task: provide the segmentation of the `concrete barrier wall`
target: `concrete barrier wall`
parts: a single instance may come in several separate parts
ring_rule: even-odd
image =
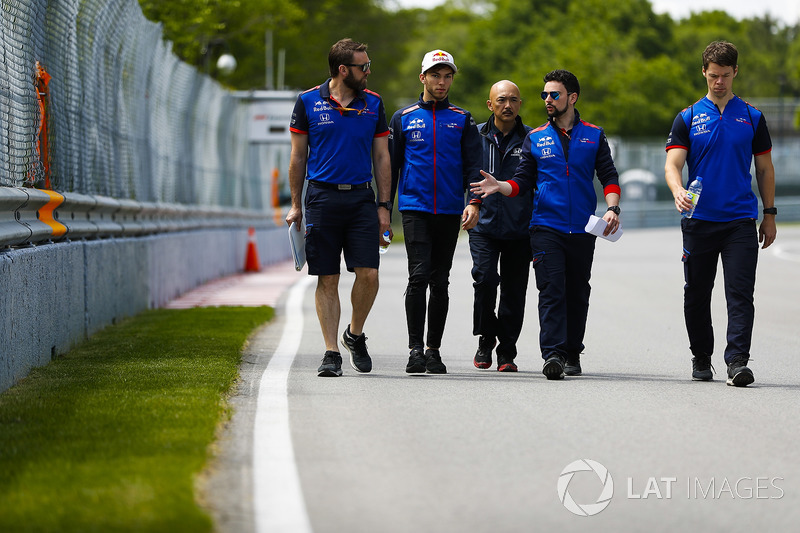
[[[160,307],[181,294],[205,282],[243,271],[248,238],[247,227],[180,231],[137,237],[56,243],[2,251],[0,255],[0,393],[27,375],[33,367],[44,365],[106,326],[150,308]],[[269,225],[256,229],[256,243],[262,265],[290,259],[286,228]]]

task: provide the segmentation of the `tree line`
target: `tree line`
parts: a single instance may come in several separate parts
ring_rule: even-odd
[[[216,77],[222,84],[241,90],[265,88],[265,34],[271,30],[275,49],[286,50],[285,86],[303,90],[323,82],[328,77],[327,54],[330,45],[344,36],[368,43],[372,69],[368,87],[382,95],[388,114],[417,98],[421,91],[418,75],[423,53],[438,47],[453,53],[459,70],[451,92],[451,102],[470,110],[480,122],[489,115],[485,105],[490,85],[503,78],[519,84],[524,102],[521,115],[533,126],[545,118],[538,100],[544,74],[555,68],[565,68],[577,74],[583,88],[577,107],[585,118],[603,126],[610,135],[664,137],[678,111],[703,96],[707,90],[701,74],[701,53],[707,43],[721,38],[735,43],[741,53],[735,92],[746,99],[773,97],[800,97],[800,22],[789,27],[768,16],[738,20],[723,11],[700,12],[680,20],[654,13],[649,0],[560,0],[452,0],[431,9],[401,9],[391,0],[139,0],[145,16],[163,24],[165,38],[173,43],[173,51],[183,60]],[[215,60],[223,52],[234,54],[239,64],[235,72],[226,76],[216,71]]]

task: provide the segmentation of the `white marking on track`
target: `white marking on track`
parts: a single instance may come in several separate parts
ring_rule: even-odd
[[[775,256],[781,259],[786,260],[797,262],[800,262],[800,249],[792,249],[780,246],[776,246],[773,252]]]
[[[308,533],[312,531],[300,484],[290,431],[287,386],[289,372],[299,347],[303,332],[303,301],[305,290],[315,278],[309,275],[292,286],[287,299],[285,325],[279,344],[263,373],[259,386],[254,428],[253,469],[255,529],[258,533],[277,532]]]

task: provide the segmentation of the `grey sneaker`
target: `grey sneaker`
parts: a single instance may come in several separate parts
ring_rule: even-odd
[[[413,348],[410,352],[410,357],[406,369],[406,373],[415,374],[425,373],[426,369],[426,358],[421,348]]]
[[[318,377],[338,377],[342,375],[342,367],[341,369],[342,358],[338,352],[326,351],[323,358],[322,363],[318,369]]]
[[[561,356],[556,353],[551,353],[544,363],[542,372],[548,380],[559,380],[564,378],[564,363]]]
[[[752,371],[746,366],[749,360],[750,359],[746,356],[739,355],[734,357],[732,361],[727,366],[727,373],[728,377],[727,382],[728,386],[744,387],[754,382],[754,376]]]
[[[713,380],[713,373],[712,371],[713,367],[710,356],[701,355],[693,357],[692,362],[693,371],[692,372],[692,379],[696,381],[709,381]]]
[[[353,336],[348,325],[342,336],[342,345],[346,348],[350,355],[350,364],[358,373],[369,373],[372,368],[372,362],[367,350],[367,347],[365,342],[367,338],[363,332],[358,336]]]
[[[447,374],[446,366],[443,363],[438,349],[429,349],[425,351],[426,365],[426,373],[431,374]]]
[[[575,355],[567,355],[566,362],[564,368],[564,374],[568,376],[578,376],[582,374],[582,370],[580,362],[580,353]]]

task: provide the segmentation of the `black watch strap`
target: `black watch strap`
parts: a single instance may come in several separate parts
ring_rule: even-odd
[[[777,207],[771,207],[769,208],[764,208],[763,210],[763,214],[768,215],[777,215],[778,209],[777,211]]]
[[[611,211],[618,215],[620,214],[621,210],[619,206],[612,206],[608,207],[607,211]]]
[[[378,202],[377,206],[386,208],[387,210],[391,212],[393,206],[391,202]]]

